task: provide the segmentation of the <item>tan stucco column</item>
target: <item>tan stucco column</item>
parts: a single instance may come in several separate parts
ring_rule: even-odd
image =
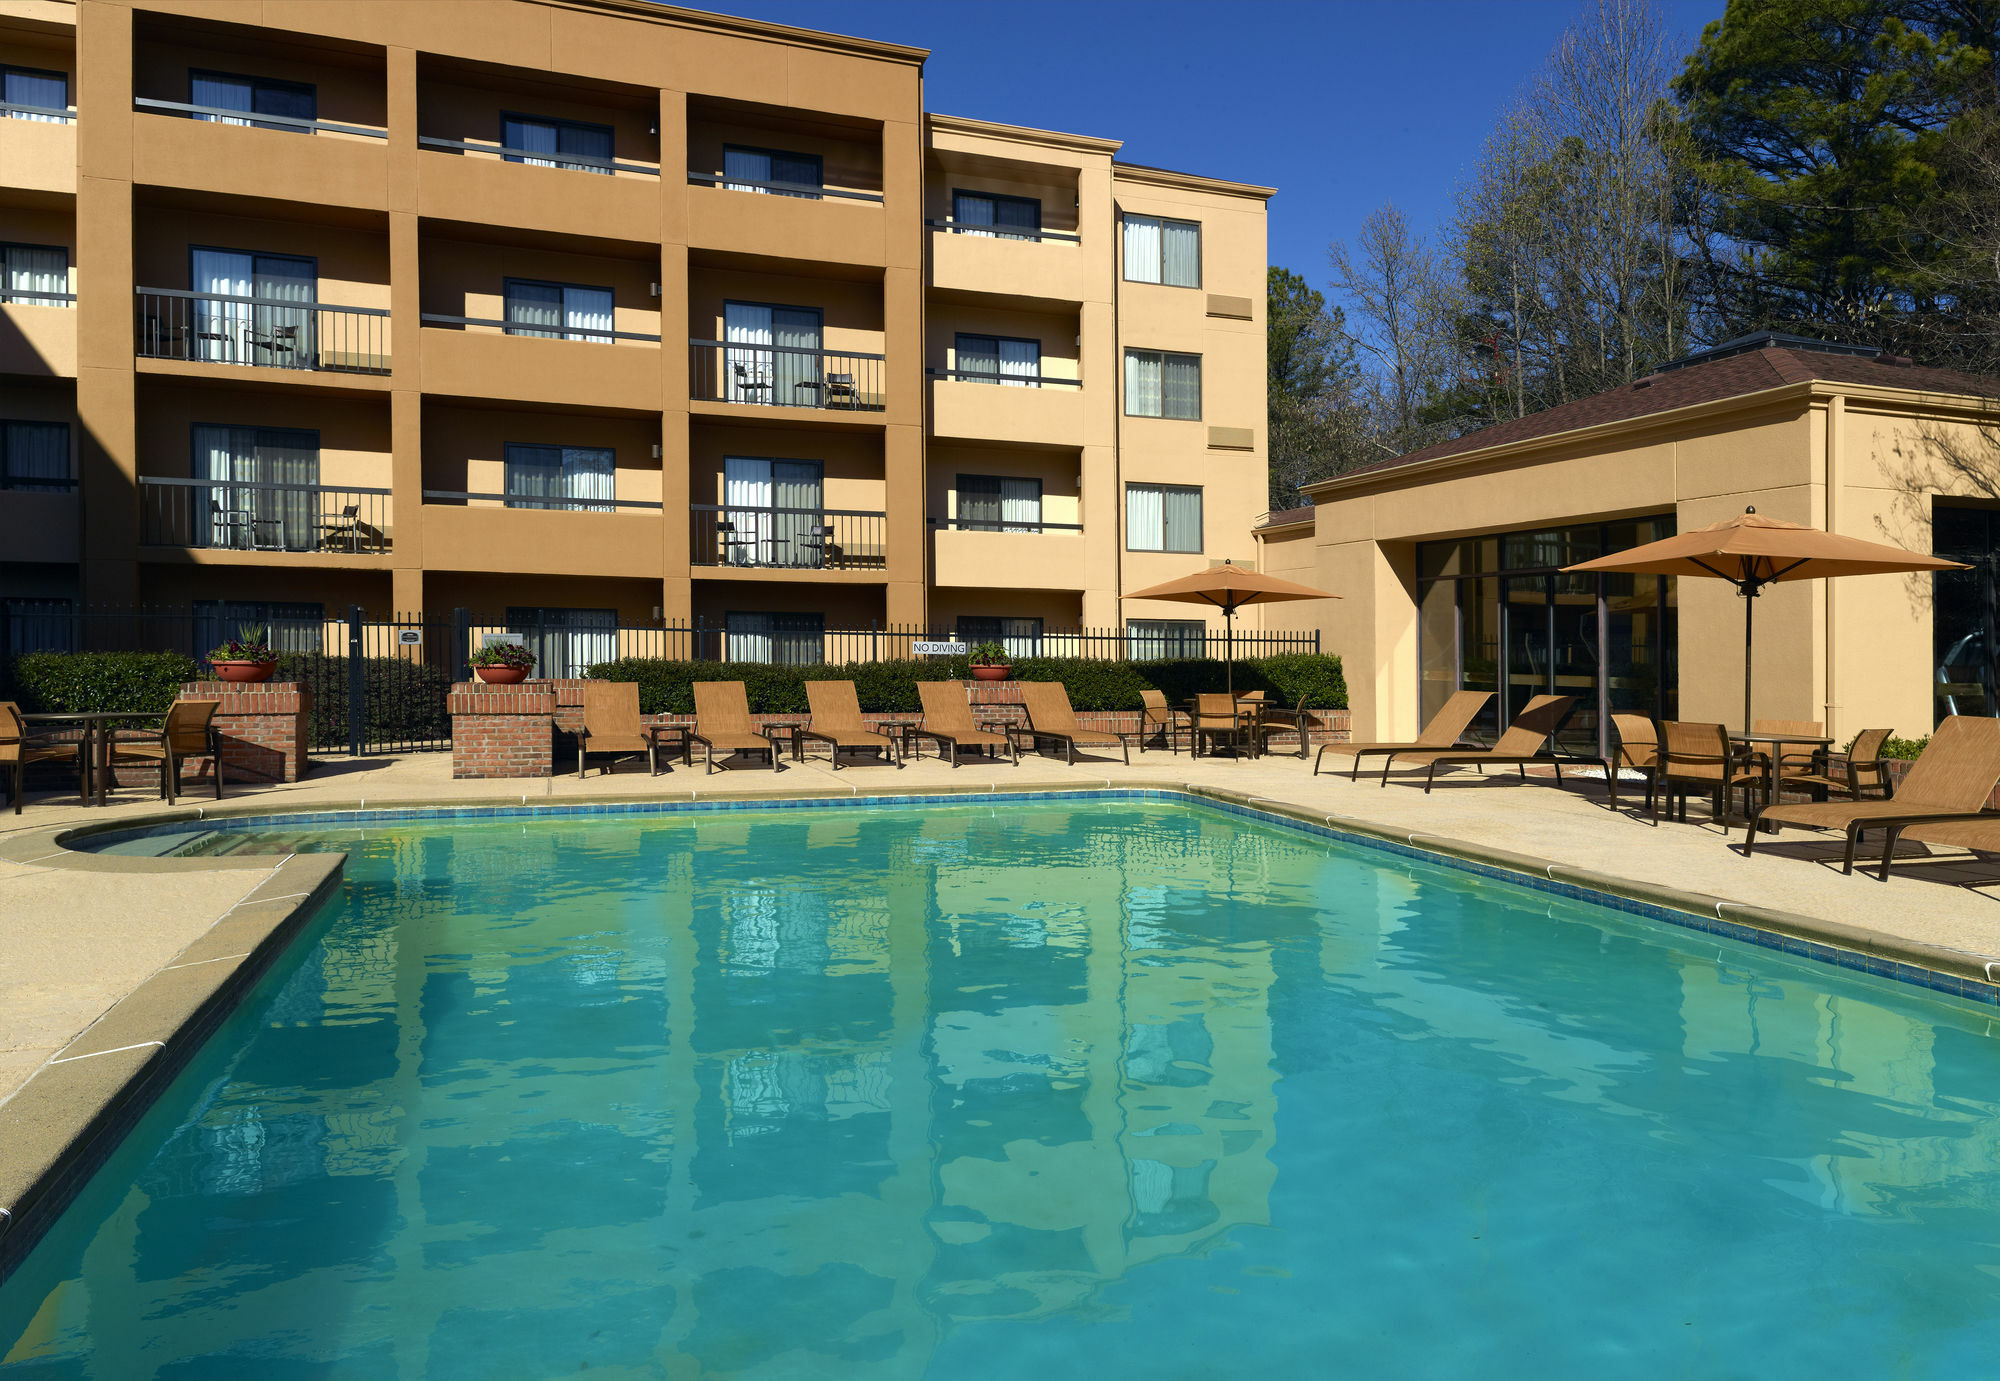
[[[660,604],[666,622],[689,622],[692,617],[690,482],[689,354],[687,345],[689,314],[686,93],[665,89],[660,93],[659,140],[661,207],[660,299],[662,376],[661,425],[662,578]]]

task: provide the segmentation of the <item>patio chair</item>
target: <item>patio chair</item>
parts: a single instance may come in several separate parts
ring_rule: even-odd
[[[23,813],[25,769],[30,765],[49,762],[66,762],[78,773],[79,795],[87,802],[89,789],[85,755],[86,738],[69,739],[39,738],[31,736],[15,701],[0,701],[0,776],[4,777],[15,815]]]
[[[1623,771],[1636,771],[1644,776],[1646,783],[1646,810],[1653,816],[1655,792],[1658,786],[1661,763],[1660,743],[1657,725],[1647,716],[1613,713],[1612,719],[1619,743],[1606,764],[1608,792],[1612,809],[1617,808],[1619,774]]]
[[[1482,769],[1489,765],[1516,765],[1524,780],[1528,764],[1553,764],[1557,786],[1561,786],[1561,760],[1546,750],[1551,737],[1576,704],[1577,696],[1534,696],[1489,750],[1436,749],[1400,750],[1385,759],[1381,784],[1386,787],[1391,769],[1400,760],[1411,759],[1428,764],[1424,790],[1428,795],[1434,786],[1436,769],[1441,766],[1472,764]]]
[[[1753,854],[1760,828],[1766,824],[1845,830],[1846,838],[1843,873],[1852,873],[1857,844],[1866,831],[1879,828],[1886,833],[1878,877],[1885,882],[1898,841],[1906,829],[1916,825],[2000,820],[1986,805],[2000,779],[2000,719],[1953,715],[1944,719],[1904,779],[1893,799],[1765,805],[1750,818],[1744,856]]]
[[[1170,705],[1162,691],[1142,688],[1142,732],[1139,743],[1142,754],[1146,749],[1146,735],[1158,732],[1174,754],[1179,752],[1178,738],[1191,737],[1191,718],[1187,710]]]
[[[1245,710],[1240,707],[1238,698],[1226,693],[1199,693],[1197,697],[1191,724],[1194,756],[1201,756],[1203,743],[1207,742],[1212,753],[1218,741],[1226,742],[1234,754],[1246,745],[1255,756],[1255,709]]]
[[[1269,737],[1275,733],[1292,733],[1296,735],[1298,744],[1297,756],[1302,760],[1306,757],[1312,723],[1306,703],[1310,696],[1303,693],[1296,706],[1288,709],[1281,705],[1261,707],[1259,716],[1254,727],[1260,753],[1269,752]]]
[[[1894,730],[1884,728],[1861,731],[1847,750],[1843,775],[1837,778],[1833,776],[1829,765],[1821,764],[1818,769],[1786,774],[1782,781],[1783,790],[1794,792],[1810,792],[1818,801],[1824,801],[1837,794],[1856,800],[1866,799],[1869,792],[1878,793],[1881,800],[1893,797],[1894,791],[1881,751]],[[1874,779],[1868,782],[1862,781],[1864,774]]]
[[[1031,749],[1036,739],[1054,739],[1064,744],[1067,764],[1074,764],[1077,746],[1106,747],[1116,744],[1123,752],[1125,763],[1129,766],[1129,739],[1143,731],[1108,732],[1083,728],[1077,721],[1064,685],[1059,682],[1021,682],[1022,702],[1029,719],[1028,727],[1010,726],[1007,731],[1010,739],[1018,735],[1028,737]]]
[[[1494,692],[1465,690],[1454,693],[1432,717],[1414,741],[1402,742],[1329,743],[1321,745],[1314,758],[1313,775],[1319,775],[1321,761],[1327,754],[1350,755],[1354,760],[1350,780],[1357,780],[1362,758],[1372,755],[1391,755],[1428,749],[1449,749],[1457,746],[1471,723],[1493,698]]]
[[[1766,789],[1766,768],[1755,755],[1734,746],[1724,725],[1669,720],[1663,724],[1659,763],[1650,797],[1652,818],[1658,820],[1658,800],[1666,798],[1669,819],[1676,818],[1675,804],[1678,800],[1678,819],[1686,822],[1688,797],[1698,789],[1711,797],[1712,818],[1727,825],[1729,798],[1738,789],[1745,793],[1744,810],[1748,815],[1753,793]]]
[[[658,776],[657,740],[642,725],[638,683],[585,680],[583,684],[583,723],[577,731],[577,775],[580,780],[586,775],[587,757],[592,754],[613,755],[614,762],[600,769],[602,774],[615,771],[616,757],[646,754],[650,775]]]
[[[782,771],[775,742],[756,730],[747,707],[747,696],[743,681],[693,683],[697,722],[689,732],[689,740],[704,746],[707,774],[715,771],[714,757],[718,748],[728,755],[747,752],[767,753],[772,771]]]
[[[216,800],[222,799],[223,777],[220,735],[213,722],[221,702],[216,700],[177,700],[171,705],[160,730],[121,730],[111,735],[105,754],[108,766],[115,768],[121,764],[150,763],[158,766],[160,773],[159,794],[171,805],[176,804],[181,787],[181,769],[188,758],[206,756],[211,760]]]
[[[1773,792],[1781,794],[1790,787],[1791,780],[1812,773],[1823,774],[1826,764],[1826,750],[1818,744],[1811,742],[1786,743],[1781,741],[1768,750],[1755,749],[1747,757],[1753,769],[1762,769],[1766,776],[1764,791],[1767,800],[1777,799]],[[1822,722],[1759,719],[1752,722],[1752,731],[1759,734],[1796,733],[1809,740],[1822,737]]]
[[[992,758],[996,749],[1005,745],[1015,766],[1019,763],[1018,749],[1011,736],[978,728],[974,721],[970,703],[961,684],[947,681],[928,681],[917,683],[923,709],[922,723],[907,731],[912,735],[933,740],[955,769],[958,764],[958,749],[980,747]]]
[[[839,752],[843,748],[874,748],[899,769],[903,765],[894,740],[888,736],[865,728],[853,681],[808,681],[806,687],[811,716],[808,725],[796,731],[795,746],[800,738],[828,744],[831,764],[835,771],[840,770]]]

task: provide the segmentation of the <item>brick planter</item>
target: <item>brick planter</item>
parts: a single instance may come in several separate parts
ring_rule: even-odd
[[[307,747],[311,690],[294,682],[239,683],[200,681],[182,685],[179,699],[220,701],[220,706],[213,722],[220,736],[225,784],[298,781],[308,772]],[[152,765],[126,764],[115,770],[120,787],[158,784],[158,769]],[[185,760],[182,770],[182,786],[213,781],[211,760],[205,756]]]
[[[452,723],[452,774],[455,779],[548,777],[551,773],[554,725],[557,697],[551,681],[532,681],[510,687],[474,682],[454,683],[447,700]]]

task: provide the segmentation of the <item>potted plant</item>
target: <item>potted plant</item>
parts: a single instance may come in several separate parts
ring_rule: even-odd
[[[482,682],[501,685],[517,684],[525,680],[537,661],[535,653],[524,644],[508,642],[490,644],[473,653],[469,661],[475,673]]]
[[[1011,660],[1003,644],[992,641],[976,644],[970,651],[971,671],[975,679],[985,681],[1003,681],[1011,675]]]
[[[234,683],[259,683],[269,680],[276,670],[277,653],[269,646],[265,629],[259,625],[240,625],[236,637],[209,651],[207,659],[219,680]]]

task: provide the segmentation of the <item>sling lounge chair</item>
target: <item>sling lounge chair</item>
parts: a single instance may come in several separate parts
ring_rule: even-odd
[[[1028,738],[1032,749],[1034,740],[1041,738],[1056,739],[1064,744],[1067,764],[1074,764],[1077,746],[1106,747],[1116,745],[1122,750],[1125,762],[1129,766],[1129,737],[1144,732],[1136,729],[1124,734],[1086,729],[1077,722],[1064,685],[1059,682],[1021,682],[1022,700],[1030,722],[1028,727],[1010,726],[1007,732],[1010,738],[1020,735]]]
[[[1910,826],[1981,821],[1999,818],[1986,805],[2000,777],[2000,719],[1954,715],[1945,718],[1891,799],[1768,805],[1751,816],[1744,855],[1753,854],[1761,824],[1769,824],[1845,830],[1846,838],[1843,873],[1852,873],[1858,840],[1867,830],[1882,829],[1886,835],[1878,877],[1885,882],[1899,838]]]
[[[796,731],[795,746],[800,738],[828,743],[833,770],[840,770],[839,752],[843,748],[874,748],[899,769],[903,765],[894,741],[889,736],[867,729],[862,718],[854,683],[850,681],[809,681],[806,686],[811,715],[809,725]]]
[[[586,679],[583,683],[583,725],[577,732],[578,748],[577,773],[580,780],[585,774],[587,757],[591,754],[624,756],[645,753],[651,775],[658,776],[657,739],[642,724],[638,683],[598,681]],[[600,770],[606,772],[615,770],[615,762]]]
[[[726,756],[744,752],[765,753],[774,772],[783,770],[773,741],[755,729],[748,710],[744,682],[693,682],[697,722],[689,734],[690,740],[704,746],[706,771],[711,774],[715,769],[714,758],[718,749]]]
[[[1516,765],[1525,780],[1527,764],[1554,765],[1557,785],[1561,784],[1561,760],[1546,751],[1549,739],[1576,704],[1577,697],[1543,695],[1533,697],[1489,750],[1429,749],[1399,751],[1385,760],[1381,784],[1386,787],[1391,769],[1401,760],[1428,764],[1424,791],[1429,795],[1439,766],[1471,764],[1483,768],[1489,765]]]
[[[1328,753],[1353,756],[1354,761],[1350,777],[1356,780],[1363,757],[1374,755],[1389,755],[1427,749],[1450,749],[1457,745],[1471,723],[1493,697],[1493,692],[1461,691],[1453,694],[1424,727],[1415,741],[1410,742],[1330,743],[1321,745],[1314,759],[1314,776],[1319,774],[1321,761]]]
[[[917,684],[924,712],[921,724],[910,731],[914,735],[933,740],[955,769],[958,764],[957,752],[960,748],[981,747],[992,757],[996,749],[1005,746],[1018,767],[1018,748],[1010,736],[979,729],[975,724],[967,694],[958,682],[928,681]]]

